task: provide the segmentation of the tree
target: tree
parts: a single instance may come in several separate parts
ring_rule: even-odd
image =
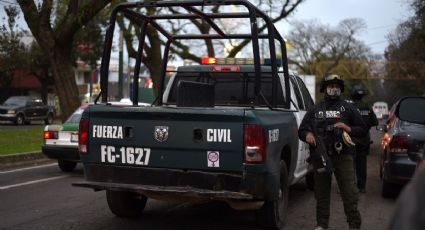
[[[396,100],[399,95],[425,95],[425,90],[421,87],[416,86],[425,84],[425,53],[422,51],[425,50],[425,1],[421,0],[414,0],[410,6],[414,10],[414,15],[410,18],[397,26],[396,30],[388,35],[389,45],[386,49],[385,53],[385,57],[388,63],[386,66],[387,76],[397,79],[399,81],[385,81],[387,88],[393,92],[394,98],[389,99],[392,101]]]
[[[291,47],[289,51],[290,62],[298,67],[301,73],[306,74],[312,74],[322,76],[334,70],[344,60],[353,60],[366,59],[370,52],[369,48],[362,42],[354,38],[365,26],[364,20],[356,18],[342,20],[335,28],[319,23],[315,20],[304,22],[297,21],[293,22],[293,29],[288,36],[288,42]]]
[[[5,6],[4,9],[8,18],[3,20],[8,22],[6,26],[6,24],[1,25],[0,30],[0,85],[4,88],[8,87],[12,81],[15,69],[21,66],[24,60],[25,46],[21,43],[21,39],[23,34],[20,30],[19,32],[16,22],[19,13],[17,8],[13,6]]]
[[[75,37],[78,31],[91,20],[113,0],[106,0],[101,1],[93,0],[66,0],[62,2],[67,6],[62,17],[57,17],[56,20],[52,20],[54,7],[54,0],[43,0],[40,5],[36,5],[35,0],[17,0],[28,26],[37,42],[42,49],[43,53],[47,55],[59,98],[60,106],[62,113],[62,120],[66,119],[79,105],[78,91],[74,77],[75,76],[73,67],[74,63],[72,59],[72,51]]]
[[[321,77],[330,73],[334,73],[343,76],[348,89],[351,85],[360,83],[367,88],[371,88],[370,83],[364,80],[371,76],[371,70],[373,62],[368,58],[372,55],[370,49],[361,41],[355,37],[366,27],[363,19],[353,18],[343,20],[335,27],[331,27],[320,23],[315,20],[305,21],[307,22],[296,21],[292,23],[293,27],[287,38],[290,47],[288,52],[289,62],[301,74],[315,75],[320,78],[316,81],[317,87]],[[315,98],[320,98],[323,94],[318,94]],[[345,94],[349,95],[349,90],[345,90]]]

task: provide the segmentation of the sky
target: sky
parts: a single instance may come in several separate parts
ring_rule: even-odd
[[[290,20],[305,20],[316,19],[321,23],[332,27],[337,25],[341,21],[348,18],[361,18],[365,20],[367,27],[357,38],[365,42],[375,54],[383,54],[388,44],[386,36],[395,29],[398,24],[406,20],[413,15],[409,5],[410,0],[307,0],[301,4],[288,20],[283,21],[283,26],[290,27]],[[284,37],[290,28],[280,31]]]
[[[305,0],[305,2],[300,4],[296,10],[289,18],[282,22],[277,26],[284,38],[290,29],[290,24],[291,20],[307,20],[314,19],[325,25],[336,26],[341,20],[349,18],[362,18],[365,20],[367,27],[357,38],[365,42],[372,50],[376,54],[383,54],[388,44],[386,36],[395,29],[398,24],[408,19],[413,14],[410,10],[409,5],[410,0]],[[4,12],[3,9],[4,5],[11,4],[16,4],[16,0],[0,0],[0,19],[3,23]],[[25,24],[21,28],[27,28],[21,13],[20,20],[21,24]]]

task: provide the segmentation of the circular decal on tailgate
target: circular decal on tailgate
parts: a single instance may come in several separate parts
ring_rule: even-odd
[[[208,151],[207,154],[207,159],[208,167],[219,167],[219,152],[217,151]]]

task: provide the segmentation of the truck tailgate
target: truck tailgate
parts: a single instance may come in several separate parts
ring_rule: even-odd
[[[161,107],[116,107],[105,105],[95,105],[89,107],[89,136],[88,155],[84,156],[86,163],[95,163],[119,165],[128,165],[139,167],[167,168],[197,170],[205,170],[229,172],[237,172],[242,171],[243,151],[243,135],[244,109],[183,108]]]

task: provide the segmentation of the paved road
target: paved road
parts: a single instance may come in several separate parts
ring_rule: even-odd
[[[142,219],[132,220],[120,219],[111,214],[107,206],[104,192],[95,192],[89,189],[72,187],[70,183],[83,180],[83,171],[80,164],[74,173],[62,173],[55,164],[49,164],[44,166],[0,172],[0,229],[138,229],[142,228],[155,230],[160,229],[259,229],[255,223],[255,213],[251,211],[235,211],[221,203],[200,204],[172,203],[149,200]],[[359,204],[363,219],[363,229],[374,230],[381,230],[386,229],[386,225],[393,210],[395,201],[381,198],[380,193],[380,183],[378,169],[378,155],[376,150],[379,146],[375,144],[369,160],[369,169],[367,193],[361,195]],[[288,218],[285,229],[313,229],[315,223],[314,210],[315,203],[313,193],[305,188],[305,184],[298,184],[291,189]],[[341,201],[334,182],[332,196],[331,229],[347,229]]]
[[[381,181],[379,175],[380,140],[381,134],[375,130],[372,130],[372,137],[374,142],[371,148],[371,153],[368,159],[368,175],[366,188],[368,193],[359,195],[359,209],[362,216],[362,229],[373,230],[382,230],[387,229],[387,226],[395,205],[395,200],[391,199],[385,199],[381,197]],[[315,222],[315,201],[312,193],[307,194],[300,190],[295,192],[293,188],[290,206],[290,211],[288,217],[288,229],[313,229]],[[338,192],[335,180],[333,179],[331,199],[331,208],[330,229],[337,230],[348,229],[348,225],[345,220],[346,220],[340,196]]]

